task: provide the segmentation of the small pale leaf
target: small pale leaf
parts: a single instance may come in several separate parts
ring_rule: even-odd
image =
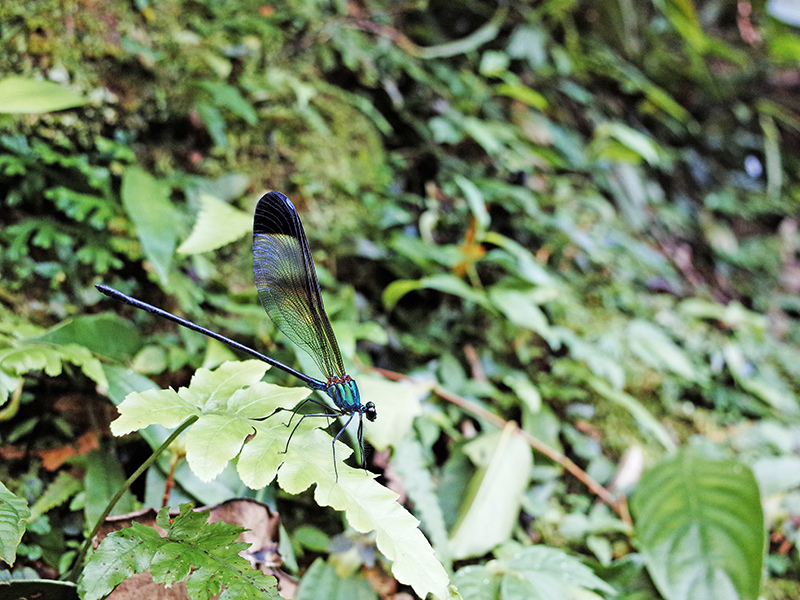
[[[183,254],[194,254],[212,251],[245,236],[252,231],[253,222],[251,214],[242,211],[219,199],[204,192],[199,193],[200,208],[196,222],[189,237],[178,247],[177,252]]]
[[[451,535],[450,550],[452,557],[456,559],[482,555],[509,538],[518,516],[522,495],[528,484],[533,463],[532,449],[518,433],[516,427],[509,425],[501,433],[493,434],[497,439],[488,465],[479,469],[469,486],[462,513]]]
[[[11,76],[0,80],[0,113],[41,113],[52,112],[84,105],[89,101],[82,95],[51,81],[35,80],[16,76]]]

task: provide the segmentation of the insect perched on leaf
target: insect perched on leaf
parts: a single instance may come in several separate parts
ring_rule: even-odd
[[[256,287],[262,305],[278,329],[294,343],[310,355],[325,377],[325,382],[309,376],[234,340],[123,293],[106,285],[96,285],[97,290],[110,297],[119,300],[217,340],[291,374],[312,389],[324,392],[332,401],[333,407],[313,398],[306,399],[323,407],[326,412],[303,415],[292,430],[292,434],[306,417],[347,417],[345,424],[333,439],[334,469],[338,478],[335,456],[335,443],[353,420],[358,417],[357,438],[363,467],[365,463],[363,436],[363,417],[373,422],[378,415],[373,401],[362,404],[357,384],[345,371],[340,351],[322,301],[320,289],[307,238],[296,210],[289,199],[279,192],[269,192],[260,198],[255,211],[253,237],[253,262]],[[284,451],[288,450],[290,435]]]

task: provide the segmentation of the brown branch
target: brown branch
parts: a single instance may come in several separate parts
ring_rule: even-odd
[[[532,435],[514,423],[520,436],[534,449],[548,457],[554,462],[560,465],[580,481],[601,500],[610,506],[627,525],[632,526],[632,521],[627,507],[627,503],[623,495],[615,496],[591,477],[568,457]],[[431,390],[442,398],[460,407],[466,411],[502,429],[509,423],[478,404],[460,396],[440,386],[436,383]],[[376,368],[374,369],[388,379],[398,381],[411,378],[405,375],[384,369]]]

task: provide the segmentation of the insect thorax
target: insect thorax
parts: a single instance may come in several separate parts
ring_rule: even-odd
[[[360,395],[356,383],[348,374],[343,377],[331,377],[327,382],[327,387],[325,391],[335,404],[337,408],[349,413],[358,412],[363,412],[363,408],[360,401]]]

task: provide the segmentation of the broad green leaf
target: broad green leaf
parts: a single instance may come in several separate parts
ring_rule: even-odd
[[[483,292],[474,289],[455,276],[447,274],[440,274],[418,280],[399,280],[392,282],[383,292],[383,302],[387,309],[391,310],[403,296],[414,290],[431,289],[458,296],[468,301],[474,302],[490,310],[494,310]]]
[[[241,481],[233,469],[227,469],[212,482],[203,482],[191,470],[186,462],[182,460],[175,472],[175,480],[193,497],[208,505],[219,503],[238,494],[241,487]],[[129,393],[157,389],[156,385],[147,378],[124,367],[105,365],[104,369],[109,381],[108,397],[117,405],[121,404]],[[170,433],[160,425],[151,425],[139,430],[139,433],[153,449],[159,447]],[[165,472],[170,468],[170,458],[165,455],[159,463]],[[160,405],[159,396],[156,396],[151,406],[155,411]],[[150,469],[147,477],[157,477],[156,472],[160,473],[159,469]],[[181,436],[175,443],[185,442],[185,436]],[[145,404],[142,412],[147,413],[149,409]],[[167,389],[168,394],[175,393]],[[163,486],[163,479],[158,482]],[[178,423],[184,420],[179,418]],[[149,419],[141,419],[145,422]],[[130,430],[135,430],[138,426]]]
[[[294,600],[317,600],[321,598],[328,600],[377,600],[378,596],[365,578],[356,576],[344,578],[338,576],[333,566],[318,558],[308,569],[301,579]]]
[[[95,354],[101,355],[116,361],[124,361],[133,356],[141,347],[142,341],[137,329],[128,321],[121,318],[113,313],[103,313],[99,314],[79,316],[59,324],[37,339],[61,345],[73,343],[89,349]]]
[[[447,598],[448,578],[442,566],[435,558],[433,550],[417,527],[418,523],[397,501],[397,495],[374,481],[374,476],[348,466],[343,460],[353,452],[341,443],[337,444],[337,460],[338,482],[332,464],[331,438],[306,421],[294,433],[285,455],[277,453],[284,450],[290,429],[279,422],[256,424],[257,433],[245,446],[238,462],[238,469],[243,481],[250,487],[259,487],[268,484],[277,470],[279,484],[287,493],[298,494],[316,483],[314,497],[318,504],[344,511],[351,526],[362,534],[375,531],[378,548],[393,563],[392,571],[397,580],[412,586],[421,598],[430,592]]]
[[[43,113],[57,111],[84,105],[89,101],[81,94],[50,81],[41,81],[15,76],[11,76],[0,80],[0,113]]]
[[[517,553],[504,562],[508,569],[523,576],[532,591],[543,599],[554,598],[576,598],[590,597],[579,593],[579,588],[599,590],[608,594],[614,594],[614,589],[596,575],[584,564],[560,550],[544,546],[532,546]],[[511,579],[507,573],[504,580]]]
[[[493,447],[487,464],[479,468],[470,483],[459,520],[452,531],[449,548],[451,556],[456,559],[480,556],[490,551],[497,545],[508,539],[518,516],[523,493],[529,483],[533,461],[531,448],[518,434],[515,426],[508,425],[503,431],[483,436],[492,440]]]
[[[276,409],[296,406],[303,400],[309,396],[309,389],[301,387],[285,387],[264,382],[260,382],[247,388],[235,391],[230,397],[227,403],[226,411],[239,417],[255,419],[261,419],[272,414]]]
[[[724,599],[755,600],[759,597],[765,542],[764,519],[758,487],[750,468],[735,460],[712,460],[687,451],[683,451],[662,461],[644,474],[631,499],[631,506],[638,543],[654,582],[666,600],[720,600]]]
[[[500,587],[503,580],[494,570],[489,570],[488,565],[493,565],[496,561],[490,561],[486,566],[482,565],[473,565],[464,567],[458,570],[453,577],[453,583],[458,589],[464,600],[498,600],[503,597],[500,594]]]
[[[601,596],[590,590],[597,590],[610,595],[615,593],[615,589],[598,577],[586,566],[561,550],[544,546],[529,546],[507,558],[490,561],[484,565],[467,566],[457,572],[453,579],[465,600],[600,600]]]
[[[138,167],[130,167],[125,171],[122,181],[121,193],[122,203],[129,217],[134,224],[145,255],[153,266],[162,284],[168,284],[169,273],[177,238],[175,210],[170,200],[171,186],[165,182],[157,179]]]
[[[371,401],[375,403],[378,416],[375,422],[365,423],[365,438],[378,451],[394,446],[409,435],[415,418],[422,414],[422,400],[430,394],[431,384],[409,381],[394,382],[384,378],[361,374],[357,379],[362,401]]]
[[[85,497],[84,510],[87,522],[91,527],[95,524],[111,499],[127,478],[115,453],[104,450],[95,450],[86,457],[86,473],[84,481]],[[113,508],[111,515],[123,514],[133,511],[136,507],[136,501],[130,491],[126,492]]]
[[[252,424],[256,435],[244,445],[237,462],[237,470],[243,482],[252,489],[261,489],[269,485],[276,476],[279,467],[291,456],[288,454],[295,442],[295,437],[301,438],[304,430],[300,430],[292,437],[292,441],[287,452],[287,443],[291,430],[285,416],[276,414],[273,418]],[[333,466],[329,456],[329,469]],[[304,424],[312,425],[307,418]],[[340,448],[344,449],[344,445],[340,443]]]
[[[239,423],[224,431],[227,438],[233,431],[249,433],[249,419],[258,419],[268,416],[280,408],[284,409],[291,408],[308,395],[310,390],[303,388],[286,388],[265,383],[260,381],[268,366],[259,360],[225,362],[214,371],[198,369],[187,388],[182,387],[177,392],[173,390],[148,390],[130,393],[118,407],[121,416],[111,423],[112,432],[116,435],[123,435],[153,424],[157,424],[167,428],[173,428],[192,415],[200,416],[198,431],[202,429],[208,434],[221,425],[213,420],[205,420],[205,417],[221,417]]]
[[[202,368],[197,370],[193,376],[187,391],[194,395],[202,397],[204,408],[208,410],[227,404],[233,393],[246,386],[252,386],[260,382],[269,367],[266,363],[256,360],[248,360],[246,361],[229,361],[212,370]]]
[[[199,192],[200,207],[196,222],[189,237],[178,247],[177,252],[183,254],[195,254],[214,250],[239,239],[252,231],[253,223],[252,215],[239,210],[227,203],[204,192]]]
[[[549,343],[553,338],[553,334],[546,316],[535,300],[532,289],[528,291],[499,287],[495,287],[490,290],[489,295],[491,301],[506,317],[514,325],[528,329],[537,333]]]
[[[304,389],[295,394],[283,391],[267,396],[267,390],[281,389],[257,381],[265,367],[258,361],[246,361],[239,363],[226,363],[214,371],[200,369],[187,388],[131,393],[119,407],[121,415],[111,426],[115,433],[134,430],[151,423],[173,427],[192,414],[201,418],[186,431],[187,462],[201,479],[212,478],[227,461],[238,453],[237,469],[244,483],[253,488],[265,487],[277,474],[279,485],[289,493],[298,494],[316,482],[315,499],[321,505],[344,510],[352,527],[363,533],[376,530],[378,547],[393,563],[393,572],[397,579],[412,586],[423,597],[430,591],[444,598],[449,594],[447,573],[435,557],[432,548],[417,527],[418,522],[396,502],[397,495],[375,482],[372,476],[348,466],[342,461],[353,452],[341,442],[337,443],[337,459],[338,481],[334,470],[330,437],[315,428],[327,422],[310,418],[297,423],[299,428],[289,427],[285,415],[275,415],[265,420],[248,419],[241,415],[252,414],[258,403],[265,409],[256,411],[259,417],[271,414],[276,408],[289,408],[309,391]],[[251,385],[243,390],[232,391],[234,386],[242,383]]]
[[[12,566],[15,561],[17,548],[26,529],[25,524],[31,513],[25,500],[16,496],[0,481],[0,559]]]

